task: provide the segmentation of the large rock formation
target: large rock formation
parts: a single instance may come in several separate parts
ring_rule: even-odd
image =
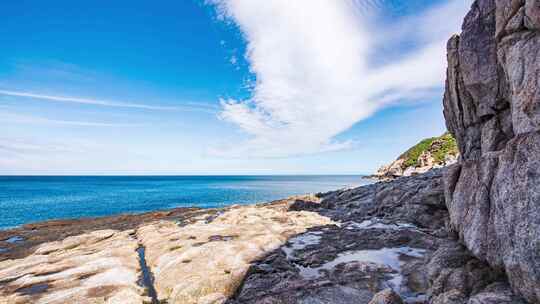
[[[448,128],[457,140],[463,161],[449,170],[445,179],[445,193],[452,226],[471,253],[495,269],[506,272],[513,289],[532,303],[540,303],[540,36],[540,0],[477,0],[466,17],[460,35],[452,37],[448,44],[448,71],[444,104],[444,112]]]

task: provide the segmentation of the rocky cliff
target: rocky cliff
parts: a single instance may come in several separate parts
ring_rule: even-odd
[[[448,129],[456,138],[463,160],[447,172],[445,179],[445,193],[452,229],[458,233],[460,241],[479,259],[488,263],[492,268],[505,272],[513,289],[532,303],[540,303],[540,34],[540,0],[477,0],[466,17],[460,35],[452,37],[448,43],[448,71],[444,103],[444,113]]]
[[[374,177],[380,179],[391,179],[403,176],[409,176],[424,173],[431,169],[443,167],[455,163],[459,156],[458,148],[455,140],[451,134],[447,132],[440,136],[425,139],[409,149],[390,164],[382,167],[377,171]]]

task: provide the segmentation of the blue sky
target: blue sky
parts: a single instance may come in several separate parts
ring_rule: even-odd
[[[471,1],[453,0],[299,0],[294,2],[282,0],[256,1],[244,0],[174,1],[93,1],[86,3],[67,1],[47,2],[34,0],[4,2],[0,15],[0,119],[0,174],[345,174],[368,173],[399,155],[402,151],[424,137],[437,135],[445,131],[441,102],[445,68],[444,47],[449,35],[457,32]]]

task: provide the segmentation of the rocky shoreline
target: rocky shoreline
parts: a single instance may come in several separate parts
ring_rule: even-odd
[[[458,240],[457,235],[449,228],[450,217],[445,203],[443,175],[446,169],[436,169],[421,175],[311,196],[296,197],[259,205],[236,206],[220,209],[178,209],[140,214],[68,221],[55,221],[33,224],[1,232],[2,245],[8,238],[20,237],[19,241],[10,243],[0,262],[0,303],[299,303],[459,303],[451,299],[459,298],[470,303],[526,303],[512,291],[504,272],[493,269],[473,256]]]
[[[233,206],[221,209],[198,209],[188,208],[146,213],[138,215],[127,215],[90,219],[55,221],[26,225],[20,228],[2,231],[0,235],[2,246],[7,245],[0,262],[0,303],[217,303],[225,301],[236,289],[252,262],[285,243],[287,239],[311,227],[332,224],[331,220],[312,212],[287,211],[292,199],[251,206]],[[18,237],[18,242],[7,242],[14,237]]]

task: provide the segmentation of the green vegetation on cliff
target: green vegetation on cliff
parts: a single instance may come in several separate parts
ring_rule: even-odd
[[[419,157],[426,151],[430,152],[434,159],[436,164],[442,163],[445,159],[446,155],[458,155],[458,149],[456,141],[452,135],[448,131],[441,136],[424,139],[401,155],[398,159],[403,159],[405,160],[403,164],[404,167],[417,166]]]

